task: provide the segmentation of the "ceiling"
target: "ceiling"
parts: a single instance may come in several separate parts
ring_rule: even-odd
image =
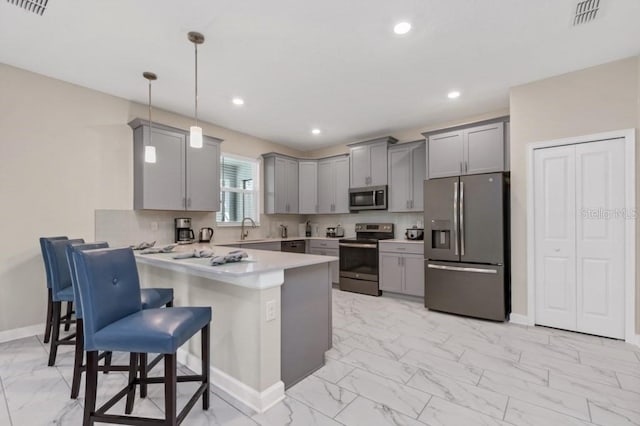
[[[640,54],[640,0],[602,0],[597,20],[577,27],[572,26],[576,0],[321,0],[199,0],[195,1],[141,0],[50,0],[42,17],[4,1],[0,3],[0,62],[146,104],[147,88],[142,71],[154,71],[159,77],[153,88],[154,106],[190,116],[194,113],[194,48],[187,38],[188,31],[200,31],[207,40],[199,48],[199,117],[204,120],[304,151],[389,134],[398,130],[424,126],[508,107],[508,90],[512,86],[633,55]],[[400,21],[410,21],[414,29],[403,37],[393,33],[393,26]],[[456,100],[447,99],[447,93],[454,88],[463,94]],[[235,95],[243,98],[246,104],[240,107],[230,102]],[[310,134],[315,126],[323,131],[319,136]]]

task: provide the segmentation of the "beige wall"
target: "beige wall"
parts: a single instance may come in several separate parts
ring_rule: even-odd
[[[511,163],[512,297],[514,313],[527,314],[527,298],[526,201],[527,180],[526,147],[528,143],[615,130],[640,127],[640,93],[638,85],[640,80],[640,56],[622,60],[562,75],[512,88],[510,96],[511,124]]]
[[[45,317],[45,277],[37,239],[41,236],[64,235],[94,240],[94,210],[99,209],[132,209],[133,188],[132,131],[126,123],[136,117],[147,117],[146,106],[8,66],[0,63],[0,199],[2,203],[0,214],[1,231],[5,246],[0,252],[0,331],[41,323]],[[224,139],[221,151],[255,158],[257,153],[276,151],[298,156],[302,153],[283,146],[202,122],[204,134]],[[154,111],[154,121],[185,129],[191,125],[193,119],[163,111]]]

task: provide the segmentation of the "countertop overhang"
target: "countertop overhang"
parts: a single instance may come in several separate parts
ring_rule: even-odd
[[[338,261],[338,257],[249,249],[243,249],[249,257],[238,262],[214,266],[210,266],[208,258],[172,259],[176,252],[153,254],[135,254],[136,260],[139,264],[148,265],[232,284],[251,289],[258,290],[281,286],[284,281],[284,270]],[[208,246],[217,255],[225,255],[230,252],[232,248],[214,245]],[[179,252],[195,248],[194,244],[180,248]]]

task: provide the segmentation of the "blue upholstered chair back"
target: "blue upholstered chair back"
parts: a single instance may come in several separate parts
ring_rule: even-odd
[[[77,277],[75,267],[72,256],[74,251],[81,251],[107,248],[109,247],[107,242],[93,242],[95,243],[75,244],[67,245],[65,248],[67,262],[70,273],[74,296],[74,300],[76,301],[75,308],[76,318],[82,318],[82,310],[78,288]]]
[[[107,249],[84,251],[74,251],[73,255],[83,316],[85,347],[87,351],[97,350],[94,340],[94,335],[104,327],[127,316],[142,310],[139,277],[135,259],[132,249],[128,248]]]
[[[45,246],[45,242],[48,241],[64,240],[68,240],[68,237],[64,236],[56,236],[54,237],[43,237],[39,238],[40,246],[44,264],[45,268],[46,278],[46,282],[47,288],[51,289],[51,275],[50,260],[48,257],[48,253]]]
[[[50,260],[51,276],[51,285],[53,301],[60,301],[56,294],[72,285],[70,273],[66,259],[66,254],[65,250],[68,245],[76,243],[84,243],[84,240],[80,239],[73,239],[71,240],[65,240],[45,241],[45,248],[48,254]]]

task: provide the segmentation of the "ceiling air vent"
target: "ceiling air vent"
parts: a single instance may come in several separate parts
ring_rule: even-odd
[[[7,0],[8,3],[11,3],[26,10],[27,11],[35,13],[42,16],[47,6],[48,0]]]
[[[595,19],[599,10],[600,6],[600,0],[585,0],[577,3],[576,8],[575,14],[573,22],[573,26],[575,26],[587,23]]]

